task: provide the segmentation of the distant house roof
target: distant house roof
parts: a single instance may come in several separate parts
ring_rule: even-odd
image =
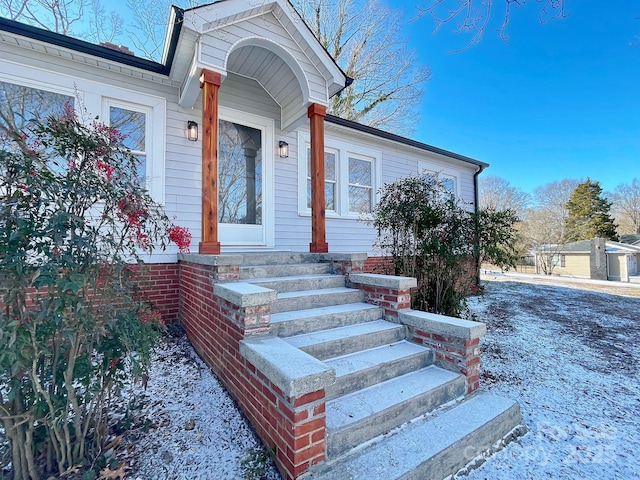
[[[564,253],[576,253],[591,252],[591,240],[582,240],[580,241],[568,243],[558,249],[559,252]]]
[[[635,245],[640,246],[640,234],[626,234],[620,236],[620,243]]]

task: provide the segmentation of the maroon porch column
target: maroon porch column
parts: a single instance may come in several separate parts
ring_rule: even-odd
[[[202,155],[202,240],[199,244],[199,254],[220,254],[220,243],[218,239],[218,199],[217,195],[218,179],[218,92],[222,79],[219,73],[203,69],[200,79],[200,85],[203,91],[203,126]]]
[[[308,116],[310,120],[311,148],[311,156],[310,160],[311,166],[311,216],[312,236],[310,246],[310,253],[324,253],[328,252],[328,244],[326,240],[325,210],[326,206],[325,199],[324,143],[324,118],[326,115],[326,106],[315,103],[308,107]]]

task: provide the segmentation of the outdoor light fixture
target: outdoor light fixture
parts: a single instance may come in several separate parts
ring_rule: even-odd
[[[279,143],[278,153],[281,158],[286,158],[289,156],[288,151],[288,143],[284,141],[280,140]]]
[[[198,124],[194,121],[188,121],[187,126],[187,136],[188,140],[193,141],[197,141],[198,139]]]

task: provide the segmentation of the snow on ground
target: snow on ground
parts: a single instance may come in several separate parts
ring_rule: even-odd
[[[125,392],[125,401],[133,405],[130,415],[137,426],[125,435],[119,456],[131,463],[126,479],[147,480],[197,480],[228,479],[277,480],[280,476],[248,422],[222,385],[197,355],[184,335],[173,338],[163,338],[155,352],[146,390],[142,392],[139,387]]]
[[[640,299],[576,289],[576,283],[568,287],[529,284],[510,281],[508,277],[486,283],[486,295],[470,299],[470,307],[480,321],[487,323],[488,333],[482,343],[483,388],[518,401],[529,433],[488,459],[486,463],[465,478],[469,480],[490,479],[513,480],[532,479],[628,479],[640,477],[640,425],[637,420],[640,409],[640,386],[638,371],[640,364]]]
[[[470,299],[470,307],[479,320],[488,323],[488,333],[482,344],[482,388],[519,401],[529,433],[495,454],[465,478],[469,480],[580,479],[640,479],[640,424],[637,419],[640,408],[640,299],[627,296],[628,290],[620,288],[620,296],[589,291],[593,284],[573,284],[568,288],[556,285],[522,283],[523,278],[502,276],[486,283],[485,295]],[[128,390],[120,408],[131,427],[118,448],[117,458],[129,466],[126,479],[233,479],[276,480],[280,478],[243,415],[215,377],[197,356],[183,336],[163,338],[156,352],[146,390]]]

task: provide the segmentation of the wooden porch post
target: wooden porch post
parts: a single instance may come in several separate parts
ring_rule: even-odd
[[[202,151],[202,240],[199,244],[199,254],[220,254],[220,243],[218,239],[218,104],[218,92],[222,79],[221,74],[204,69],[200,78],[200,86],[203,91],[203,128]]]
[[[315,103],[309,106],[308,111],[308,116],[310,120],[310,129],[311,153],[310,157],[311,171],[311,210],[312,236],[310,246],[310,253],[324,253],[328,252],[328,244],[326,240],[325,210],[326,206],[325,199],[325,180],[324,157],[324,118],[326,115],[326,106]]]

